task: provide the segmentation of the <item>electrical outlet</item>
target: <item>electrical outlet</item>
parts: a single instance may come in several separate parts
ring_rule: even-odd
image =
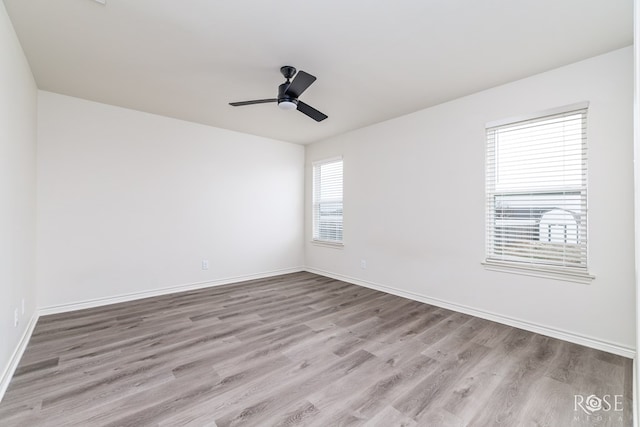
[[[208,270],[209,268],[209,261],[205,259],[203,259],[202,262],[202,270]]]
[[[14,327],[17,327],[19,323],[19,313],[18,308],[15,308],[14,313]]]
[[[367,261],[363,259],[360,264],[362,269],[366,269],[367,267]]]

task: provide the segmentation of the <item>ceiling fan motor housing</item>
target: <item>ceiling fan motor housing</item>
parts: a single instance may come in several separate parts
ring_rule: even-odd
[[[282,102],[287,101],[293,103],[297,105],[298,101],[297,98],[295,98],[286,94],[286,90],[287,90],[290,84],[289,82],[286,82],[280,85],[279,84],[278,93],[278,105]]]

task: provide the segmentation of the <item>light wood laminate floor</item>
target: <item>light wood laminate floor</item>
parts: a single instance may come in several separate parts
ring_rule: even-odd
[[[162,296],[40,318],[25,353],[0,406],[0,425],[5,426],[275,426],[532,426],[631,426],[632,360],[305,272]],[[576,400],[590,396],[592,406],[576,407]],[[606,407],[616,399],[617,407]]]

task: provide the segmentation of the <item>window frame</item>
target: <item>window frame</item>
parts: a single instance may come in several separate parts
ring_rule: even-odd
[[[342,156],[327,158],[312,162],[311,179],[311,203],[312,207],[311,218],[312,226],[311,242],[317,245],[338,248],[342,248],[344,244],[344,160]],[[319,183],[316,177],[317,171],[321,166],[341,162],[341,176],[342,196],[340,199],[318,200],[318,195],[322,189],[318,187]],[[321,203],[340,203],[342,211],[340,218],[340,231],[341,239],[337,240],[322,238],[320,236],[318,210]]]
[[[588,205],[588,182],[587,178],[588,170],[586,123],[589,103],[584,102],[573,104],[526,115],[490,122],[485,125],[485,239],[485,258],[483,264],[487,270],[498,271],[589,284],[595,277],[588,272],[588,224],[587,219]],[[506,198],[510,195],[519,195],[524,198],[528,197],[536,203],[535,196],[536,191],[526,187],[527,183],[523,184],[521,189],[500,190],[496,189],[495,180],[498,173],[498,160],[494,160],[498,155],[495,143],[490,137],[490,132],[520,124],[540,122],[571,113],[576,113],[584,114],[583,119],[584,132],[581,145],[582,153],[582,164],[581,169],[584,179],[580,186],[579,203],[584,203],[583,210],[585,225],[584,233],[579,235],[585,240],[579,243],[576,249],[585,251],[584,262],[578,266],[560,265],[556,262],[545,261],[535,262],[532,257],[527,261],[511,259],[505,259],[504,253],[498,256],[492,251],[495,247],[495,242],[499,236],[498,227],[496,223],[496,197]],[[555,190],[547,190],[547,195],[564,195],[563,203],[569,204],[576,202],[569,198],[571,191],[559,188]],[[530,254],[535,254],[535,249],[529,249]],[[516,258],[512,252],[506,256]],[[544,214],[540,218],[541,223]]]

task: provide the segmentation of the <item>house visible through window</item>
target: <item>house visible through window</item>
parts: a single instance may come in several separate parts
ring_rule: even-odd
[[[587,186],[586,103],[560,112],[547,113],[537,118],[487,126],[486,198],[487,224],[486,252],[487,264],[495,263],[504,265],[577,274],[587,273]]]
[[[342,243],[343,237],[343,162],[341,158],[338,159],[331,159],[314,163],[313,168],[313,240],[317,241],[335,243]]]

